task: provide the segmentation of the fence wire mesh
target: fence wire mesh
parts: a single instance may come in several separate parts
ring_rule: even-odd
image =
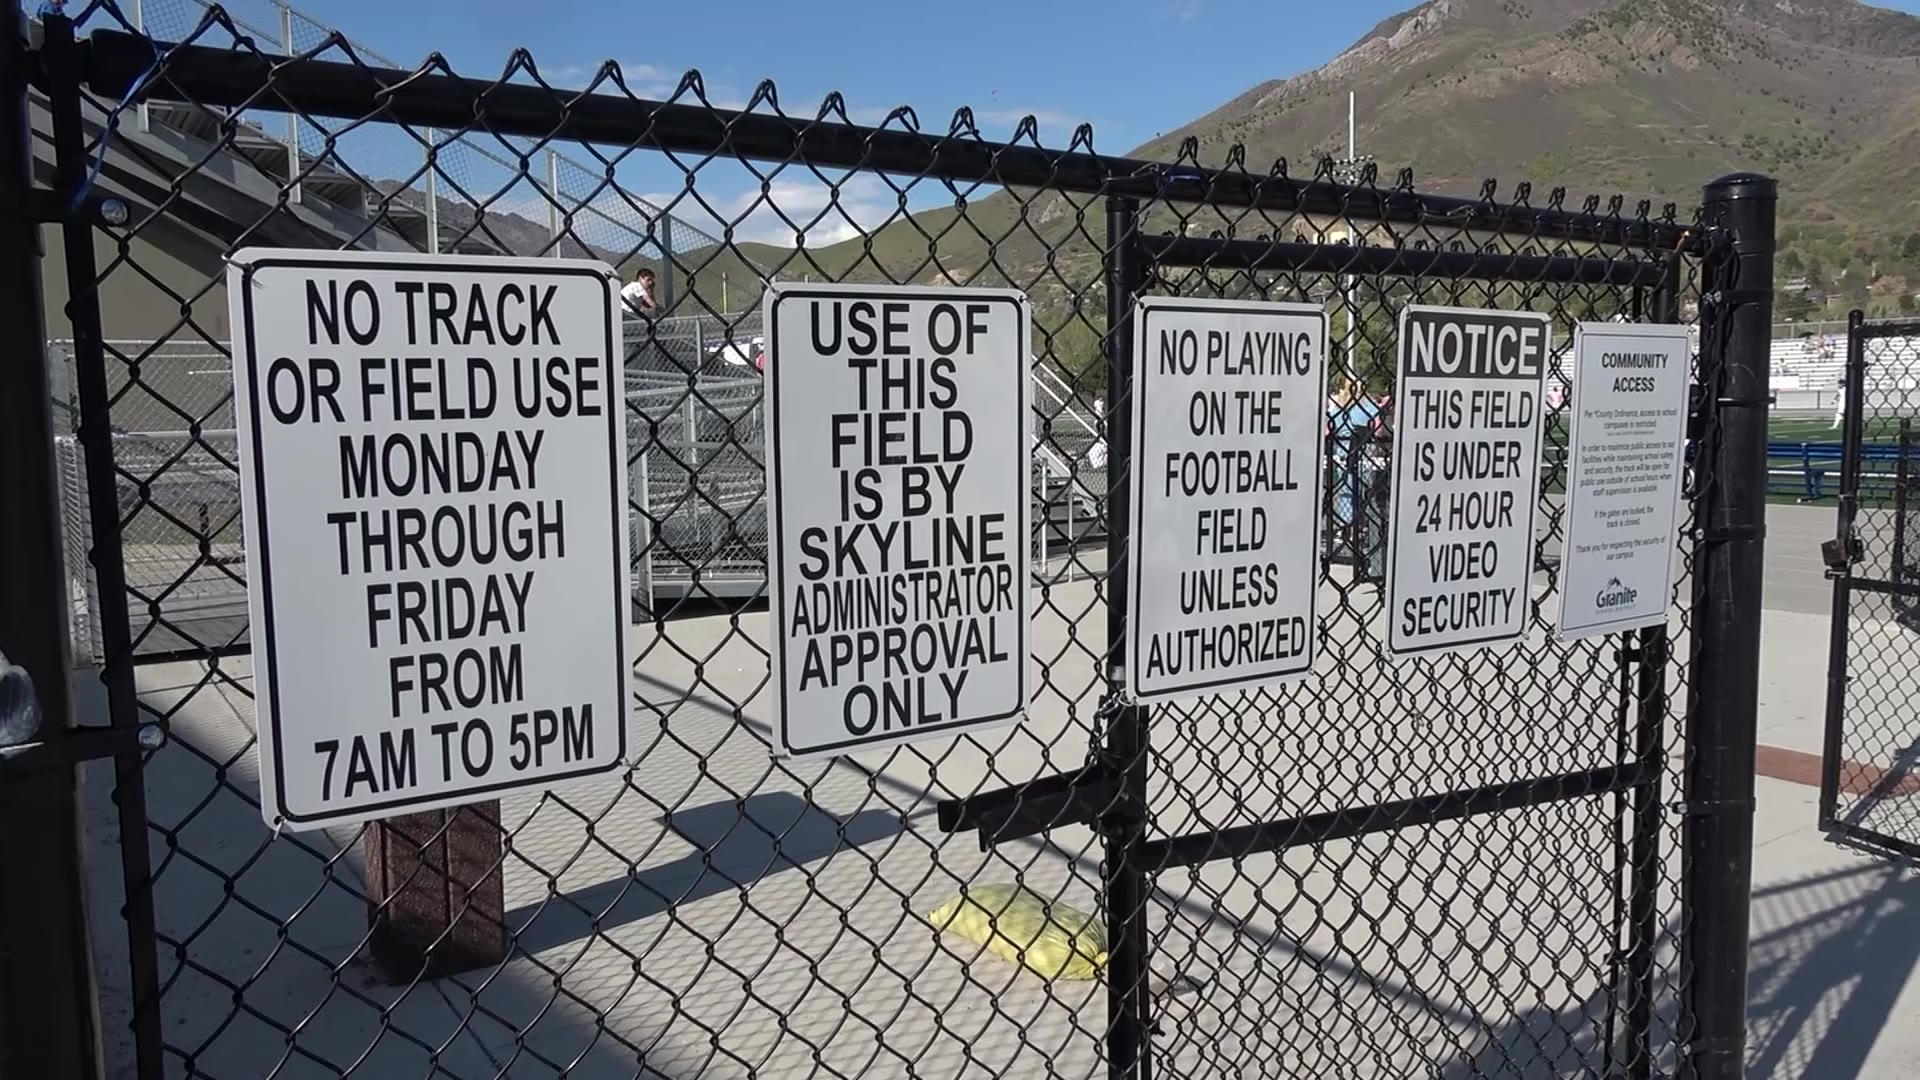
[[[1834,614],[1845,626],[1843,649],[1832,658],[1844,688],[1828,707],[1838,713],[1830,718],[1824,819],[1836,833],[1881,851],[1920,859],[1920,810],[1911,797],[1920,793],[1920,725],[1911,706],[1920,688],[1915,645],[1920,622],[1920,469],[1913,456],[1920,444],[1920,322],[1888,322],[1858,326],[1849,331],[1859,362],[1847,371],[1845,437],[1854,456],[1844,482],[1849,504],[1841,509],[1843,527],[1857,546],[1849,580],[1842,586],[1845,609]]]
[[[464,126],[426,127],[387,107],[350,117],[305,115],[288,67],[271,67],[239,103],[201,101],[183,88],[208,46],[244,57],[276,49],[211,8],[139,80],[162,136],[131,129],[112,98],[85,101],[92,150],[131,173],[132,221],[99,230],[106,348],[120,547],[86,554],[124,560],[131,641],[119,656],[96,633],[90,646],[109,665],[134,662],[140,717],[166,734],[135,774],[95,778],[95,808],[136,805],[143,870],[110,860],[96,883],[103,940],[121,932],[122,906],[151,905],[154,930],[105,981],[108,1029],[126,1073],[152,1077],[1107,1076],[1113,979],[1046,979],[935,929],[926,916],[965,887],[1015,882],[1053,902],[1119,918],[1102,870],[1109,825],[1074,825],[988,847],[935,826],[935,804],[1088,764],[1109,737],[1107,506],[1124,474],[1110,458],[1109,333],[1107,195],[1137,197],[1143,236],[1314,245],[1292,268],[1248,270],[1211,257],[1155,260],[1149,292],[1310,302],[1330,311],[1340,376],[1328,406],[1329,482],[1319,670],[1305,683],[1156,710],[1145,728],[1145,993],[1153,1066],[1162,1077],[1674,1076],[1690,1036],[1683,1013],[1680,817],[1662,801],[1684,768],[1692,550],[1687,544],[1671,628],[1566,645],[1554,641],[1573,321],[1692,317],[1702,266],[1674,252],[1675,214],[1486,187],[1471,213],[1417,213],[1410,175],[1385,184],[1370,170],[1319,211],[1067,179],[1092,153],[1078,132],[1056,183],[1005,184],[970,113],[926,137],[940,166],[905,173],[877,148],[920,125],[903,111],[876,128],[850,127],[844,102],[793,113],[764,87],[740,114],[715,107],[692,78],[671,94],[712,121],[702,154],[663,149],[651,122],[591,144],[493,131],[484,93]],[[448,977],[392,979],[375,957],[369,923],[388,904],[366,827],[277,836],[260,823],[221,256],[259,242],[423,251],[428,234],[394,224],[392,207],[421,197],[427,172],[439,177],[441,249],[590,255],[661,270],[660,310],[627,322],[627,385],[637,567],[633,668],[636,702],[629,768],[616,778],[444,815],[434,836],[477,824],[497,836],[503,958]],[[1016,286],[1035,306],[1035,695],[1017,727],[817,763],[771,758],[758,295],[768,280]],[[1528,633],[1512,650],[1401,662],[1387,657],[1381,576],[1398,308],[1410,302],[1531,310],[1554,318],[1554,372]],[[366,52],[322,33],[294,41],[343,80],[378,68]],[[253,145],[291,112],[302,133],[298,176]],[[581,163],[591,190],[556,199],[541,174],[548,149]],[[1234,150],[1208,160],[1250,184],[1294,185],[1284,161],[1258,173]],[[1227,830],[1278,823],[1292,832],[1278,850],[1233,851]],[[614,240],[580,206],[605,198],[633,210]],[[874,150],[851,165],[808,157],[820,139]],[[489,86],[540,86],[539,68],[518,56]],[[359,190],[318,209],[294,193],[322,180]],[[452,146],[491,147],[493,171],[453,169]],[[657,109],[604,69],[589,91]],[[131,28],[111,3],[90,7],[81,30]],[[438,147],[429,166],[380,159],[380,147]],[[1155,176],[1200,175],[1192,143]],[[669,241],[656,226],[668,217],[714,222]],[[778,153],[742,116],[772,122],[792,149]],[[210,258],[177,258],[181,223]],[[1043,146],[1029,123],[1007,145]],[[93,625],[115,611],[93,591]],[[198,226],[215,204],[225,228]]]

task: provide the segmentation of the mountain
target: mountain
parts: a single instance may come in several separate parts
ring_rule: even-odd
[[[679,249],[675,261],[677,291],[683,295],[692,293],[714,313],[737,313],[757,304],[761,280],[770,271],[792,261],[796,271],[804,269],[804,261],[794,263],[794,252],[761,243],[743,242]],[[515,255],[548,255],[553,247],[549,223],[494,205],[477,213],[473,202],[437,195],[440,222],[445,233],[469,236]],[[644,266],[660,271],[658,258],[635,258],[632,253],[587,243],[570,234],[562,240],[560,254],[566,257],[592,258],[615,266],[626,280]],[[425,208],[427,197],[423,191],[394,180],[372,181],[372,187],[384,198],[416,208]],[[689,314],[707,309],[683,306],[682,311]]]
[[[1231,142],[1245,142],[1257,161],[1269,152],[1297,158],[1344,150],[1345,95],[1352,89],[1360,101],[1359,147],[1379,159],[1386,177],[1403,165],[1414,167],[1423,188],[1471,193],[1483,177],[1533,181],[1537,189],[1564,184],[1573,193],[1613,191],[1689,204],[1703,181],[1738,168],[1765,170],[1782,181],[1788,214],[1807,220],[1874,224],[1914,222],[1920,201],[1864,182],[1882,173],[1869,163],[1856,177],[1848,166],[1909,125],[1920,96],[1920,19],[1847,0],[1433,0],[1380,24],[1329,64],[1301,76],[1267,82],[1141,150],[1146,157],[1172,153],[1186,137],[1197,139],[1203,159],[1219,156]]]
[[[1912,310],[1920,278],[1920,187],[1910,180],[1920,161],[1920,19],[1851,0],[1430,0],[1384,21],[1319,69],[1258,84],[1205,115],[1131,151],[1130,156],[1225,165],[1239,152],[1250,171],[1284,158],[1294,176],[1311,175],[1322,156],[1345,154],[1347,92],[1358,95],[1358,148],[1377,162],[1383,185],[1410,167],[1421,191],[1473,195],[1492,177],[1501,198],[1530,181],[1536,206],[1562,185],[1573,208],[1590,194],[1675,203],[1690,214],[1704,182],[1737,169],[1763,170],[1782,184],[1778,311],[1782,318],[1839,317],[1855,303],[1878,313]],[[707,309],[741,311],[756,305],[759,277],[1015,285],[1033,298],[1039,333],[1061,359],[1098,377],[1095,353],[1105,305],[1097,286],[1104,209],[1094,197],[1009,190],[893,221],[870,235],[827,246],[792,249],[745,243],[678,253],[680,289]],[[1150,211],[1147,228],[1204,234],[1228,226],[1229,217],[1159,205]],[[490,209],[487,222],[515,250],[545,246],[545,224]],[[1239,235],[1309,232],[1316,223],[1253,218],[1232,222]]]
[[[1421,191],[1473,195],[1486,177],[1498,178],[1502,197],[1530,180],[1536,204],[1561,185],[1575,208],[1588,193],[1676,203],[1689,214],[1705,181],[1741,168],[1767,172],[1782,181],[1782,285],[1796,276],[1834,295],[1834,303],[1909,310],[1919,273],[1920,187],[1909,182],[1920,156],[1920,19],[1849,0],[1431,0],[1382,22],[1320,69],[1261,83],[1205,115],[1134,150],[1131,156],[1172,160],[1188,145],[1204,164],[1221,165],[1241,146],[1250,170],[1284,157],[1295,176],[1311,174],[1317,157],[1345,152],[1347,92],[1358,94],[1358,147],[1377,161],[1382,184],[1411,167]],[[1065,308],[1097,271],[1101,210],[1095,200],[1053,193],[1004,192],[957,210],[936,208],[857,240],[808,253],[819,264],[870,281],[884,271],[922,281],[1010,282],[1029,290],[1044,320],[1098,322],[1097,311],[1073,320]],[[1808,316],[1804,292],[1781,296],[1783,314]]]

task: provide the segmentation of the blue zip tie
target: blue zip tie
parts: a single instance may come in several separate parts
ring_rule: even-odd
[[[159,70],[165,57],[156,46],[153,63],[135,80],[125,97],[109,111],[102,134],[86,176],[77,189],[69,206],[69,211],[77,211],[84,205],[98,179],[108,152],[117,132],[120,119],[129,102],[140,95]]]

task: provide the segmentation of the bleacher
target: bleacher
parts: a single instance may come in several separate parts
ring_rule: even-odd
[[[1835,335],[1774,337],[1771,349],[1771,369],[1775,391],[1831,391],[1838,386],[1845,367],[1844,337]]]
[[[1829,332],[1806,333],[1790,327],[1776,327],[1771,347],[1771,385],[1777,410],[1832,410],[1836,405],[1847,364],[1845,327]],[[1896,396],[1902,403],[1920,387],[1920,337],[1869,338],[1867,352],[1869,392],[1875,409],[1884,411]]]

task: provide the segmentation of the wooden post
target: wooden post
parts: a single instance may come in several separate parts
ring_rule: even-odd
[[[398,985],[496,966],[506,958],[509,942],[505,920],[502,862],[505,851],[498,800],[404,815],[369,824],[365,836],[372,955],[390,983]]]

